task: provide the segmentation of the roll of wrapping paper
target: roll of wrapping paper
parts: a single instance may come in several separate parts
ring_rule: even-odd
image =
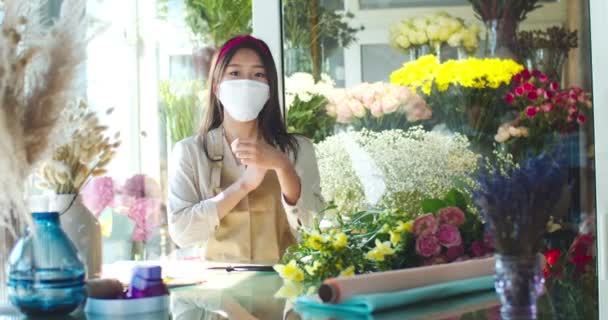
[[[382,292],[390,292],[426,286],[440,283],[486,276],[494,274],[495,266],[495,257],[488,258],[468,260],[467,261],[390,271],[358,275],[350,277],[332,278],[325,280],[319,289],[318,294],[320,299],[326,303],[339,303],[346,300],[355,295]]]

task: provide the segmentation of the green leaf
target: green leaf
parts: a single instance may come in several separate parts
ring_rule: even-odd
[[[435,213],[440,209],[444,208],[448,205],[443,200],[437,199],[426,199],[422,201],[421,206],[424,213]]]
[[[445,203],[449,206],[454,206],[459,208],[464,211],[465,211],[467,206],[466,203],[466,199],[464,195],[462,193],[455,189],[451,189],[448,193],[445,198]]]

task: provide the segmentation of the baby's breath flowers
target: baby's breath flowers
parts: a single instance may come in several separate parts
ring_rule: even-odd
[[[351,212],[372,207],[395,209],[407,213],[419,213],[421,198],[440,196],[452,188],[456,181],[466,182],[470,181],[469,175],[476,170],[478,155],[469,150],[469,143],[465,137],[458,134],[450,136],[435,132],[428,132],[419,127],[415,127],[407,131],[397,130],[387,130],[379,132],[363,131],[350,131],[333,136],[316,145],[323,194],[324,198],[335,203],[339,212]],[[371,178],[363,176],[357,168],[366,165],[364,172],[375,172]],[[373,167],[377,169],[372,170],[367,167]]]
[[[103,175],[107,173],[105,168],[110,162],[116,153],[116,149],[120,146],[120,136],[118,132],[112,136],[107,135],[108,127],[100,124],[97,113],[89,111],[86,103],[81,102],[78,110],[68,118],[75,128],[68,142],[57,147],[52,156],[52,160],[46,162],[41,166],[39,174],[42,181],[38,184],[40,188],[53,190],[56,194],[72,194],[77,193],[90,177]],[[107,109],[106,114],[110,115],[114,109]]]

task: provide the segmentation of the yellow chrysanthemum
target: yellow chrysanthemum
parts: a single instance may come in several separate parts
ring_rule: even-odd
[[[291,260],[287,265],[278,264],[273,266],[274,270],[278,272],[281,278],[289,281],[296,282],[301,282],[304,278],[304,274],[302,270],[298,267],[295,260]]]
[[[334,236],[333,246],[335,249],[340,249],[346,247],[348,243],[348,239],[345,233],[341,232],[337,234]]]
[[[355,267],[351,265],[352,266],[350,266],[344,270],[339,274],[339,277],[349,277],[354,275],[355,273]]]
[[[318,232],[312,232],[308,237],[306,243],[306,245],[315,250],[321,250],[322,247],[325,242],[325,237],[321,236]]]
[[[399,231],[391,231],[389,232],[390,236],[390,241],[393,245],[397,245],[401,240],[402,239],[401,234]]]
[[[431,95],[433,83],[439,92],[443,92],[449,89],[453,85],[469,88],[483,89],[488,88],[494,89],[504,85],[509,84],[513,76],[523,70],[523,66],[510,59],[483,59],[471,58],[463,60],[450,60],[444,63],[439,64],[434,56],[424,56],[415,61],[406,63],[401,69],[394,71],[391,75],[390,79],[392,83],[408,86],[420,90],[427,95]]]
[[[304,267],[307,273],[311,275],[314,275],[315,273],[321,265],[322,264],[317,261],[314,261],[313,265],[311,266],[308,265]]]

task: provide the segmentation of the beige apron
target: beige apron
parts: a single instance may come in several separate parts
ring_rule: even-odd
[[[281,200],[282,195],[279,182],[274,170],[269,170],[260,186],[239,202],[236,207],[223,218],[215,232],[211,234],[207,243],[205,258],[211,261],[269,264],[277,263],[281,258],[287,247],[295,243],[295,238],[291,232]],[[211,166],[210,179],[214,195],[229,187],[242,175],[244,168],[238,166],[230,150],[224,151],[224,138],[222,128],[211,130],[208,136],[210,156],[214,159],[222,159],[222,161],[214,161]]]

